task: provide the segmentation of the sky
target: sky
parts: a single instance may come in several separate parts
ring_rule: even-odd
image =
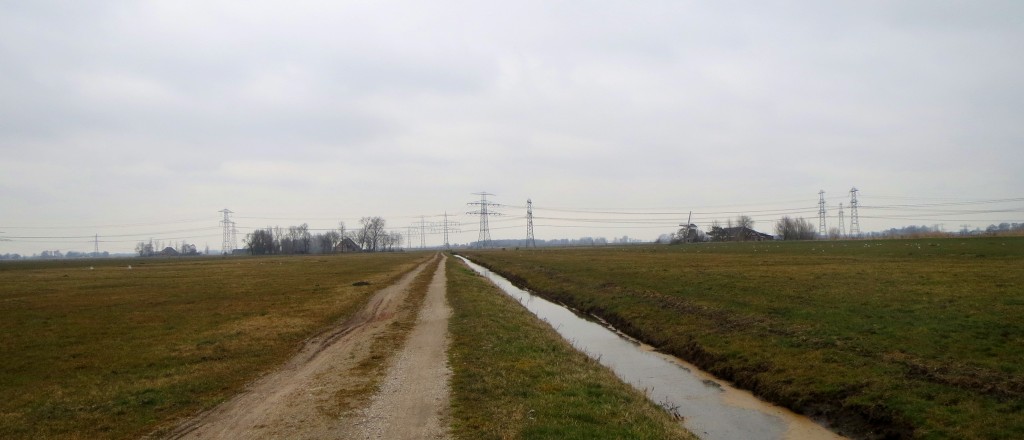
[[[62,250],[127,252],[140,240],[184,241],[220,249],[222,209],[231,209],[240,238],[253,228],[308,223],[312,229],[356,228],[362,216],[382,216],[390,227],[405,234],[416,221],[461,223],[449,241],[463,244],[479,238],[479,216],[470,215],[481,191],[491,193],[491,238],[523,238],[526,233],[526,200],[531,198],[537,239],[628,236],[648,240],[677,229],[692,211],[699,226],[748,213],[766,233],[782,214],[817,221],[819,191],[825,191],[829,227],[837,225],[840,202],[849,228],[850,188],[857,187],[861,232],[908,225],[941,225],[946,231],[1024,219],[1024,1],[514,1],[62,1],[0,1],[0,240],[0,254]],[[443,236],[431,232],[425,244],[440,245]]]

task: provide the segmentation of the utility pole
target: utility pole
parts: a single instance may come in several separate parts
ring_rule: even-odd
[[[535,241],[534,229],[533,220],[532,199],[527,199],[527,246],[530,247],[536,248]]]
[[[500,205],[487,201],[487,196],[492,194],[485,192],[481,192],[472,194],[481,196],[480,202],[471,202],[466,205],[478,205],[478,210],[466,213],[470,215],[480,215],[480,220],[478,246],[483,247],[489,247],[491,239],[488,218],[492,215],[500,215],[500,213],[489,210],[490,206],[491,207]]]
[[[825,214],[826,216],[826,211],[824,195],[825,193],[822,189],[819,192],[819,236],[823,237],[827,237],[827,228]]]
[[[850,191],[850,197],[851,195],[850,204],[851,217],[850,224],[850,237],[858,237],[860,233],[859,221],[857,208],[858,208],[857,194],[858,190],[855,186]]]
[[[226,208],[218,212],[223,213],[223,219],[220,223],[223,225],[222,244],[222,254],[225,255],[230,254],[233,250],[233,228],[234,224],[229,215],[233,212]]]

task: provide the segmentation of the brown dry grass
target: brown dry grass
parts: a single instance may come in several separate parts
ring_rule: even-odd
[[[826,418],[856,435],[898,438],[1024,438],[1024,239],[1017,237],[910,240],[742,243],[469,253],[474,260],[543,295],[606,319],[627,333],[797,411]]]
[[[236,393],[249,381],[290,357],[305,340],[356,311],[373,291],[388,284],[426,258],[427,254],[358,255],[263,258],[65,261],[0,264],[0,354],[0,436],[4,438],[130,438],[147,434],[156,426],[211,407]],[[369,285],[353,286],[357,281],[367,281]]]

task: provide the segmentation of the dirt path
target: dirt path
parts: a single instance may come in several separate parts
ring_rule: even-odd
[[[435,352],[427,359],[414,354],[407,358],[406,349],[396,359],[394,370],[408,359],[414,360],[414,367],[393,378],[391,372],[381,389],[386,391],[393,382],[403,387],[444,388],[444,393],[417,403],[406,402],[405,396],[397,402],[378,407],[377,398],[373,400],[373,408],[353,412],[339,406],[339,395],[366,385],[356,369],[370,357],[372,343],[377,336],[383,334],[394,321],[400,305],[407,299],[414,279],[426,268],[432,266],[436,259],[432,259],[405,276],[395,284],[375,293],[366,306],[338,328],[312,340],[292,359],[280,369],[254,382],[247,390],[221,405],[181,425],[170,434],[169,439],[288,438],[292,439],[363,438],[378,438],[362,429],[382,417],[372,416],[384,413],[400,414],[402,417],[387,417],[389,425],[409,425],[402,429],[414,430],[421,426],[434,426],[431,432],[443,432],[445,424],[428,418],[411,417],[412,414],[439,413],[437,408],[447,408],[447,377],[406,377],[402,374],[417,374],[428,365],[423,362],[436,362],[446,370],[445,346],[447,327],[447,313],[440,325],[440,343],[437,342],[437,319],[428,318],[442,312],[426,312],[435,308],[438,294],[445,311],[443,260],[434,275],[423,310],[406,346],[441,346],[439,358]],[[426,323],[432,323],[431,337],[418,336]],[[420,382],[440,380],[443,384]]]
[[[448,321],[451,311],[446,300],[446,281],[444,258],[434,274],[416,324],[402,350],[394,361],[383,384],[369,407],[361,413],[356,439],[443,439],[450,438],[448,429],[449,387],[451,372],[447,363]]]

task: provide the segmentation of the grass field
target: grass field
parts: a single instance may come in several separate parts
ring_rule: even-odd
[[[689,439],[693,437],[665,412],[650,402],[641,394],[621,382],[608,370],[574,349],[553,330],[482,277],[478,276],[456,258],[448,258],[448,296],[453,312],[449,327],[452,340],[449,356],[453,371],[452,390],[452,421],[454,437],[464,439]]]
[[[855,435],[900,438],[1024,438],[1024,237],[869,241],[739,243],[574,249],[464,252],[476,261],[549,298],[603,317],[628,333],[772,400],[804,413],[822,416]]]
[[[274,258],[148,259],[0,263],[0,423],[0,438],[136,438],[230,397],[256,376],[283,362],[300,347],[301,342],[355,311],[372,292],[386,285],[430,255],[417,253]],[[369,285],[352,285],[363,280]]]

